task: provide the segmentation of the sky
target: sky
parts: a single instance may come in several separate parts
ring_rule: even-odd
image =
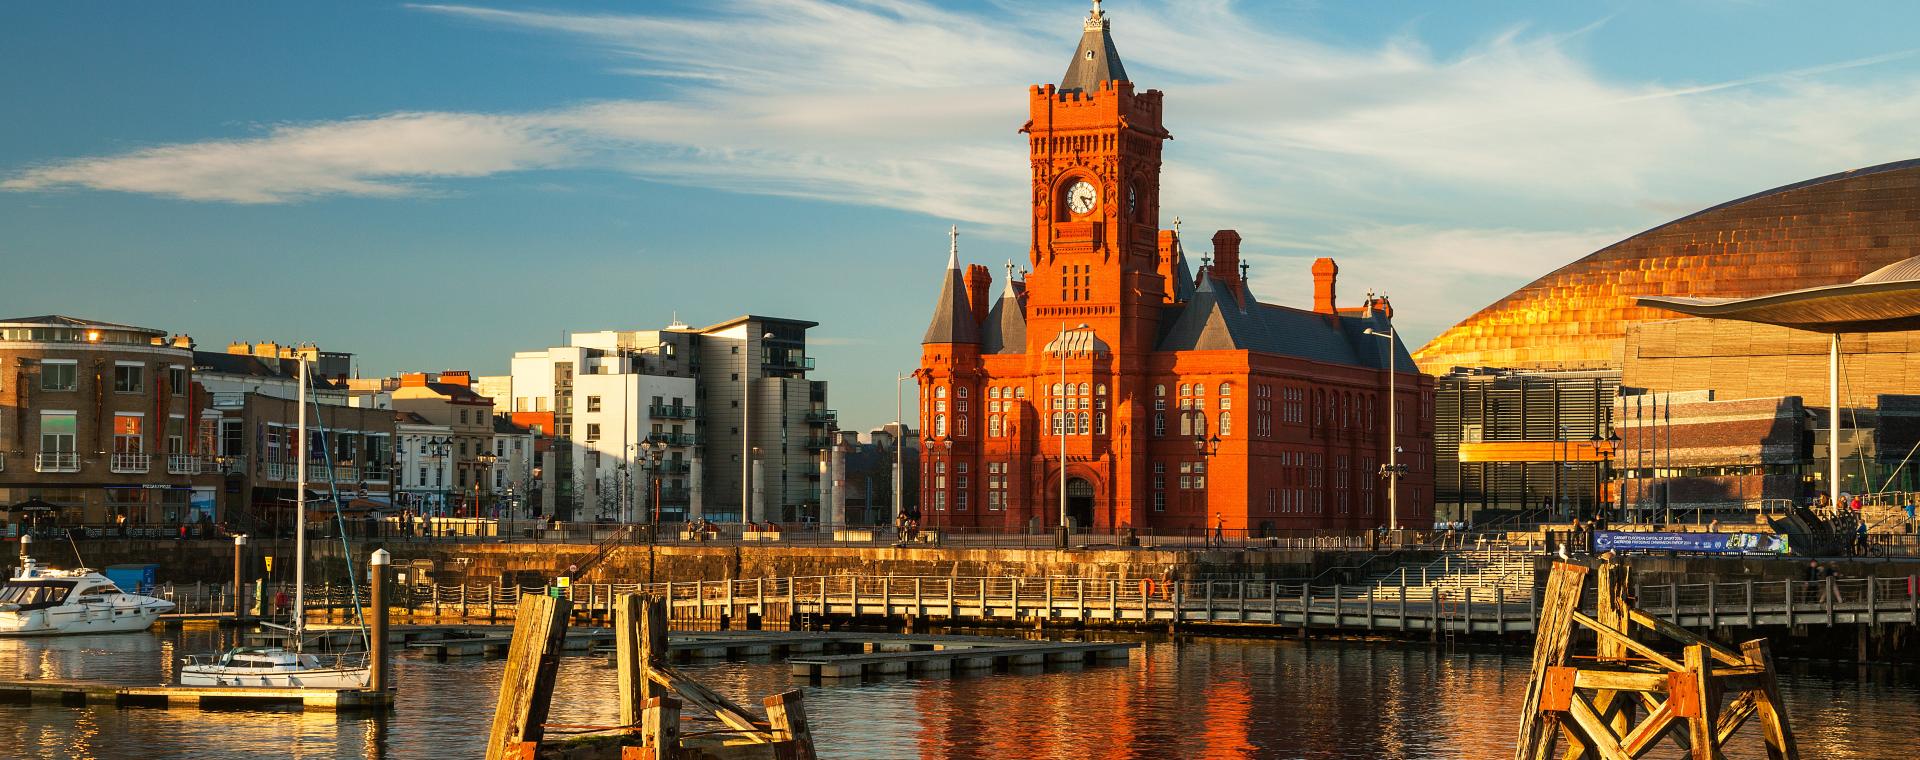
[[[59,313],[187,333],[214,350],[233,340],[308,342],[355,354],[363,376],[457,368],[503,374],[512,352],[560,344],[566,332],[714,323],[747,312],[817,321],[810,346],[846,429],[891,421],[893,377],[914,367],[947,255],[949,225],[959,225],[962,262],[1025,261],[1027,170],[1021,134],[1028,85],[1057,81],[1076,45],[1088,4],[1071,0],[703,0],[694,2],[488,4],[8,2],[0,15],[0,317]],[[1166,92],[1163,226],[1177,214],[1197,256],[1214,229],[1237,228],[1261,300],[1310,306],[1312,258],[1334,256],[1348,300],[1370,289],[1389,296],[1412,347],[1522,284],[1605,245],[1701,208],[1796,180],[1919,156],[1920,4],[1702,0],[1567,3],[1107,0],[1116,45],[1137,87]]]

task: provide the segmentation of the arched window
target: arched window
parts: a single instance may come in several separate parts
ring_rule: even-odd
[[[1027,398],[1027,394],[1025,386],[1019,386],[1014,389],[1014,397],[1022,399]]]
[[[1062,412],[1054,412],[1052,415],[1052,429],[1051,434],[1057,436],[1062,434],[1064,421]]]
[[[997,399],[1001,397],[1001,387],[989,387],[989,399]]]
[[[944,386],[935,387],[935,397],[942,399],[947,398],[947,388]]]
[[[1183,411],[1180,417],[1180,435],[1184,437],[1193,435],[1193,414],[1190,412]]]
[[[1231,433],[1231,412],[1224,411],[1219,414],[1219,435],[1228,437]]]
[[[1153,434],[1156,436],[1163,436],[1165,433],[1165,415],[1162,413],[1155,413],[1153,420]]]
[[[1157,397],[1162,397],[1166,396],[1166,387],[1162,384],[1156,384],[1154,387],[1154,395]]]
[[[1051,395],[1055,396],[1059,396],[1063,395],[1062,384],[1054,383],[1052,387]]]
[[[1222,382],[1219,387],[1219,395],[1223,397],[1231,395],[1231,384]]]
[[[1083,412],[1078,415],[1077,435],[1086,435],[1090,433],[1089,416],[1087,413]]]
[[[935,417],[935,432],[936,436],[944,437],[947,433],[947,418],[945,414],[937,414]]]
[[[1081,383],[1078,386],[1077,394],[1083,396],[1088,394],[1089,390],[1089,386],[1085,383]]]
[[[1002,418],[999,416],[989,416],[989,437],[1002,437]]]
[[[1107,435],[1107,416],[1105,412],[1096,413],[1095,420],[1095,434],[1100,435]]]
[[[968,402],[965,397],[965,393],[961,393],[959,399],[955,401],[955,410],[959,412],[964,412],[968,411]]]
[[[956,432],[958,437],[966,437],[968,434],[968,415],[961,414],[956,416]]]
[[[957,398],[963,399],[968,398],[969,389],[965,386],[961,386],[956,388]]]
[[[1107,386],[1103,383],[1095,385],[1095,395],[1102,396],[1107,395]]]
[[[1190,384],[1182,383],[1179,387],[1179,395],[1184,397],[1191,395]]]
[[[1207,435],[1207,419],[1204,412],[1194,412],[1194,429],[1193,434],[1197,437],[1203,437]]]

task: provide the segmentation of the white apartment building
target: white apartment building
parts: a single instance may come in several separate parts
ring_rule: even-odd
[[[657,513],[663,522],[676,522],[698,513],[698,445],[693,369],[688,359],[692,337],[684,332],[662,331],[608,331],[571,334],[568,346],[516,353],[512,359],[509,412],[553,413],[552,443],[547,462],[553,515],[565,520],[647,521]]]
[[[536,436],[532,430],[514,425],[503,417],[495,416],[493,443],[495,455],[488,478],[495,504],[500,505],[499,516],[521,519],[533,517],[530,507],[536,494],[541,490],[538,486],[535,466],[536,456]]]
[[[515,353],[508,379],[483,378],[484,385],[511,398],[497,403],[507,413],[553,414],[550,447],[540,479],[553,514],[565,520],[622,519],[652,520],[656,503],[663,523],[703,517],[719,522],[820,520],[835,525],[841,513],[835,487],[840,463],[833,455],[834,412],[827,407],[827,383],[806,379],[814,361],[806,353],[805,334],[813,322],[748,315],[700,329],[677,322],[661,330],[573,333],[567,346]]]

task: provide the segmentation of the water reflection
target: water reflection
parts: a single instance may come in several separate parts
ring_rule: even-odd
[[[804,685],[822,755],[843,758],[1152,758],[1185,757],[1336,758],[1487,758],[1510,754],[1516,710],[1526,683],[1527,652],[1521,649],[1440,651],[1412,645],[1209,638],[1148,642],[1129,663],[1014,674],[965,674],[828,686]],[[380,718],[286,711],[281,712],[0,705],[0,755],[59,758],[447,758],[479,756],[501,665],[496,659],[436,663],[402,657],[395,666],[401,689],[395,714]],[[1874,669],[1859,675],[1787,664],[1782,680],[1805,758],[1882,758],[1915,744],[1910,727],[1920,720],[1920,699],[1911,670]],[[188,632],[0,641],[0,678],[81,679],[146,685],[167,680],[180,653],[212,651],[231,644],[231,632],[197,628]],[[598,658],[564,659],[550,721],[601,725],[615,719],[614,672]],[[714,687],[748,703],[795,685],[783,664],[765,660],[696,666],[690,669]],[[1755,734],[1747,734],[1728,758],[1764,758]]]

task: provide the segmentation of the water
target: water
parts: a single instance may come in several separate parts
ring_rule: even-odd
[[[891,680],[854,685],[803,686],[819,751],[829,758],[1494,758],[1510,756],[1517,708],[1527,682],[1525,649],[1438,652],[1422,645],[1190,637],[1180,641],[1150,640],[1130,663],[1042,672]],[[480,756],[502,662],[478,659],[441,663],[401,657],[394,666],[400,688],[396,712],[380,719],[305,712],[0,705],[0,758],[419,758],[437,760]],[[1784,664],[1783,685],[1803,757],[1833,760],[1898,757],[1920,748],[1920,680],[1910,670],[1831,670]],[[224,632],[198,629],[182,632],[0,641],[0,678],[85,679],[136,685],[170,680],[178,656],[222,647]],[[607,724],[615,719],[615,672],[600,658],[570,657],[563,660],[550,723]],[[763,661],[693,666],[688,671],[732,697],[748,704],[794,685],[783,664]],[[1751,723],[1728,758],[1764,758]]]

